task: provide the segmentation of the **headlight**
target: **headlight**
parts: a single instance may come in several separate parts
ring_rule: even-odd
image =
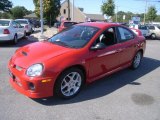
[[[29,76],[32,77],[39,76],[42,74],[43,69],[43,65],[41,64],[35,64],[31,66],[27,69],[26,73],[28,77]]]

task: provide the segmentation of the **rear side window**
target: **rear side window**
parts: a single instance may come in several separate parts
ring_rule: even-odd
[[[155,27],[153,26],[149,26],[150,31],[151,30],[155,30]]]
[[[16,20],[16,22],[18,22],[20,24],[27,24],[29,23],[25,20]]]
[[[147,26],[141,25],[140,26],[139,24],[138,29],[144,30],[147,30]]]
[[[122,27],[118,27],[119,37],[119,41],[121,42],[133,39],[134,38],[134,34],[132,32],[127,29]]]
[[[11,21],[0,20],[0,26],[9,26],[10,22]]]

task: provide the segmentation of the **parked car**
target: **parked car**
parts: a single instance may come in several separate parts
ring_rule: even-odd
[[[151,39],[159,39],[160,37],[160,26],[154,25],[149,25],[148,27],[150,31],[150,35]]]
[[[33,28],[37,28],[41,27],[40,21],[35,19],[31,19],[33,20],[29,20],[32,25],[33,26],[35,27]]]
[[[147,26],[145,25],[131,25],[129,26],[130,28],[139,29],[141,31],[143,36],[145,37],[149,37],[150,36],[150,32]]]
[[[139,36],[143,36],[141,31],[138,29],[130,28],[135,34]]]
[[[61,23],[61,22],[58,21],[54,23],[54,27],[59,28],[59,27]]]
[[[72,26],[78,23],[76,22],[64,21],[65,22],[61,22],[60,26],[58,28],[59,33],[60,32],[67,28]]]
[[[146,43],[144,36],[138,36],[134,33],[128,28],[122,25],[107,23],[91,22],[89,23],[84,23],[75,25],[55,35],[46,41],[33,43],[18,49],[9,61],[8,65],[10,76],[10,82],[14,89],[27,96],[33,98],[41,98],[56,95],[66,99],[71,98],[78,94],[85,83],[90,83],[103,77],[128,67],[131,67],[132,69],[136,69],[140,66],[141,60],[145,51]]]
[[[12,41],[15,45],[18,41],[18,39],[19,39],[26,36],[26,32],[23,26],[22,26],[18,23],[15,21],[11,19],[0,19],[0,41]]]
[[[34,28],[30,21],[27,19],[16,19],[15,21],[22,25],[22,27],[23,25],[26,31],[27,35],[29,35],[34,32]]]

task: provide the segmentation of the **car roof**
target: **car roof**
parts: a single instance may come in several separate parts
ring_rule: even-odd
[[[28,21],[28,19],[15,19],[15,21],[18,20],[23,20],[21,21],[25,20],[23,21]]]
[[[84,26],[82,25],[88,26],[97,27],[98,28],[102,28],[114,26],[121,26],[121,25],[113,23],[101,22],[86,22],[84,23],[77,24],[80,25]]]

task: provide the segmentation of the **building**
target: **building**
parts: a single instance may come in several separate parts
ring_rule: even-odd
[[[35,13],[32,13],[23,17],[26,19],[38,19],[38,18]]]
[[[87,14],[83,12],[83,8],[78,8],[74,6],[71,5],[73,5],[72,3],[68,4],[68,0],[66,0],[61,4],[60,15],[57,19],[59,21],[63,20],[61,19],[66,20],[68,20],[76,22],[80,22],[91,21],[105,21],[105,19],[103,15],[97,14]],[[71,9],[68,9],[68,5],[69,7]],[[72,11],[72,7],[73,9],[75,11]]]

